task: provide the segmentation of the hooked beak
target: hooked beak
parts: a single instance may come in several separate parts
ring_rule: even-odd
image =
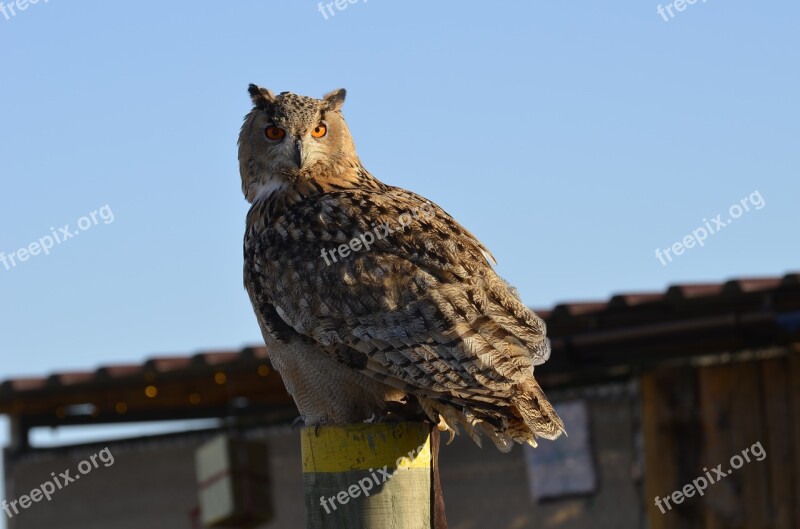
[[[303,151],[303,142],[301,138],[296,138],[293,143],[293,160],[298,168],[302,168],[304,160]]]

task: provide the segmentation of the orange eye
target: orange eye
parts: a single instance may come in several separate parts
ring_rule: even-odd
[[[285,136],[285,130],[273,125],[270,125],[265,130],[265,134],[268,139],[275,141],[283,139]]]
[[[311,133],[312,137],[316,138],[320,138],[324,137],[327,133],[327,128],[325,124],[320,123],[318,126],[313,129]]]

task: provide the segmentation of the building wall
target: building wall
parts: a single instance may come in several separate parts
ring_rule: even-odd
[[[54,493],[51,500],[33,504],[9,521],[9,529],[28,529],[50,527],[62,529],[98,529],[105,527],[110,529],[175,528],[189,527],[187,514],[196,502],[193,487],[187,486],[194,482],[193,451],[186,443],[160,443],[132,448],[113,444],[109,445],[115,463],[107,468],[103,465]],[[10,474],[10,481],[7,485],[7,501],[29,492],[51,478],[51,472],[58,474],[70,468],[70,476],[75,476],[78,463],[104,446],[86,450],[72,451],[68,453],[42,452],[17,462],[6,471]]]
[[[705,365],[656,369],[644,375],[642,385],[645,404],[643,410],[647,470],[645,494],[649,526],[654,529],[696,529],[708,527],[723,529],[765,528],[794,529],[800,526],[800,349],[776,348],[757,352],[742,352],[738,358],[717,358]]]
[[[547,528],[570,529],[586,528],[599,529],[630,529],[643,527],[641,502],[638,491],[638,466],[635,447],[636,404],[627,395],[628,391],[611,391],[576,392],[571,397],[585,396],[589,404],[591,437],[599,483],[595,493],[576,497],[548,500],[538,504],[533,501],[528,481],[523,450],[534,450],[529,447],[516,446],[509,454],[503,454],[489,446],[480,449],[463,437],[442,449],[441,462],[442,483],[450,529],[522,529]]]
[[[551,500],[537,505],[532,498],[523,447],[515,447],[509,454],[502,454],[490,445],[480,449],[463,435],[441,451],[441,474],[450,529],[509,529],[556,528],[631,529],[641,527],[641,501],[637,491],[636,412],[632,399],[625,395],[593,392],[585,395],[589,404],[591,437],[599,482],[596,492],[585,496]],[[194,449],[208,439],[208,435],[188,434],[177,438],[110,443],[109,447],[116,461],[109,468],[101,466],[55,494],[51,501],[36,503],[11,520],[10,529],[40,529],[44,527],[67,529],[190,529],[190,513],[197,504],[194,468]],[[250,437],[267,439],[275,518],[262,528],[300,528],[304,526],[298,431],[282,428],[251,433]],[[79,462],[105,445],[80,449],[39,451],[12,462],[7,474],[9,500],[27,492],[50,477],[51,473],[75,468]]]

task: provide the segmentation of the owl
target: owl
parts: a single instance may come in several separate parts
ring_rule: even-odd
[[[505,452],[516,442],[536,445],[536,438],[555,439],[563,432],[563,424],[534,378],[534,367],[545,362],[551,353],[543,321],[521,302],[515,290],[494,272],[491,255],[481,242],[436,204],[412,192],[383,183],[363,168],[341,110],[346,93],[342,88],[317,99],[286,92],[276,95],[268,89],[249,85],[253,108],[244,120],[238,143],[242,190],[249,204],[244,241],[244,282],[273,363],[294,400],[306,425],[340,424],[370,421],[428,419],[452,437],[462,428],[479,446],[484,435]]]

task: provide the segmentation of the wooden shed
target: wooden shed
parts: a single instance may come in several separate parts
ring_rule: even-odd
[[[574,430],[579,440],[533,451],[519,447],[504,455],[487,446],[480,450],[464,438],[442,448],[441,471],[450,529],[497,528],[789,528],[800,527],[800,273],[781,277],[731,280],[725,283],[676,285],[662,292],[621,294],[600,302],[563,304],[538,312],[546,319],[553,346],[552,359],[536,372],[552,401],[565,406],[579,403]],[[198,494],[194,465],[195,450],[222,432],[261,442],[266,448],[275,518],[258,527],[302,527],[302,499],[298,432],[289,427],[297,412],[269,361],[269,351],[257,346],[239,350],[153,358],[141,364],[104,366],[94,370],[7,381],[0,384],[0,412],[11,418],[11,442],[4,455],[7,501],[27,493],[46,477],[106,445],[115,452],[115,465],[8,519],[13,529],[45,527],[123,529],[196,527]],[[45,448],[30,445],[30,432],[37,428],[185,420],[201,418],[222,418],[223,425],[212,429]]]

